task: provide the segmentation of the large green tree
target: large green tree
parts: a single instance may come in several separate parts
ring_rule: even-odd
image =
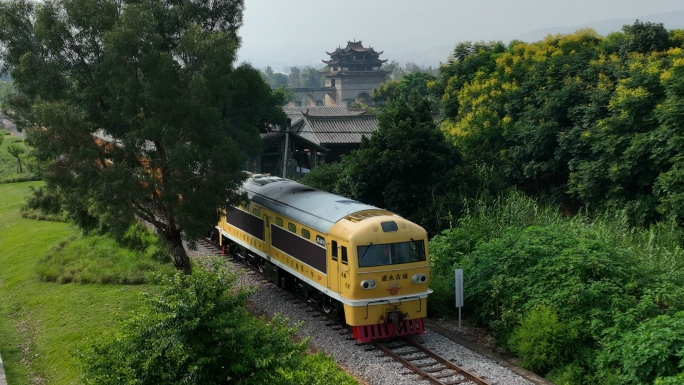
[[[452,188],[457,189],[452,181],[461,179],[462,171],[461,162],[453,147],[449,144],[434,122],[429,101],[413,97],[408,100],[391,101],[379,116],[378,130],[369,139],[363,138],[360,149],[343,158],[343,168],[336,186],[336,192],[357,199],[362,202],[391,210],[419,224],[433,235],[444,228],[451,214],[456,214],[460,208],[458,201],[450,196]]]
[[[33,146],[47,185],[36,192],[36,198],[31,203],[45,209],[66,209],[70,216],[86,230],[105,229],[120,235],[138,218],[149,222],[164,241],[177,267],[190,273],[189,260],[182,241],[194,239],[217,221],[223,207],[242,199],[236,191],[245,176],[242,170],[245,160],[259,152],[259,129],[285,118],[279,108],[282,97],[273,93],[257,71],[248,65],[235,65],[244,8],[244,0],[51,0],[36,2],[29,0],[11,0],[0,3],[0,35],[2,71],[12,75],[16,92],[3,103],[3,111],[15,121],[20,129],[26,129],[29,143]]]

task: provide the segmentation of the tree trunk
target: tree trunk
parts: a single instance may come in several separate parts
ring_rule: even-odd
[[[17,157],[18,164],[17,165],[17,173],[22,173],[22,168],[21,161],[19,157]]]
[[[186,275],[190,275],[192,272],[189,257],[183,245],[180,233],[175,232],[170,234],[165,232],[162,236],[165,242],[166,247],[173,260],[174,266],[179,270],[183,271]]]

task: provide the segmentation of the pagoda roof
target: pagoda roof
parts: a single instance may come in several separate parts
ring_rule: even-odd
[[[329,65],[334,64],[347,64],[351,65],[356,64],[366,65],[377,64],[381,64],[387,62],[387,59],[380,59],[377,57],[373,57],[365,60],[361,60],[353,59],[353,56],[348,55],[348,56],[339,57],[341,56],[331,57],[331,60],[322,60],[322,62]]]
[[[361,41],[348,41],[347,46],[344,48],[338,47],[335,51],[331,52],[326,52],[333,60],[337,57],[338,59],[352,55],[355,53],[367,53],[374,58],[383,63],[387,61],[378,59],[379,55],[383,54],[384,51],[377,52],[371,47],[364,47]],[[329,62],[324,60],[322,61],[327,63]]]
[[[327,77],[350,76],[358,77],[359,76],[377,76],[381,75],[385,76],[390,72],[381,70],[374,70],[372,71],[334,71],[322,72],[321,74]]]

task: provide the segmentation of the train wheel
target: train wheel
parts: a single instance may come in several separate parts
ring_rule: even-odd
[[[327,314],[330,314],[333,310],[335,306],[332,304],[330,299],[326,298],[325,297],[321,303],[321,307],[323,311]]]

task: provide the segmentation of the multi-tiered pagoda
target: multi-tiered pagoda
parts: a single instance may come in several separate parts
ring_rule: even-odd
[[[328,71],[322,73],[326,78],[324,87],[308,87],[296,88],[292,106],[310,106],[349,105],[359,102],[367,105],[371,104],[371,96],[373,92],[385,79],[388,73],[380,69],[383,63],[387,62],[378,57],[384,52],[377,52],[371,47],[365,48],[360,41],[350,41],[345,48],[337,48],[333,53],[325,52],[330,56],[330,60],[321,60],[328,65]]]
[[[338,47],[333,53],[325,52],[330,56],[330,60],[321,60],[330,67],[328,72],[323,73],[326,79],[326,87],[332,87],[336,89],[336,95],[337,104],[349,104],[357,102],[369,103],[373,90],[379,86],[385,79],[387,72],[380,69],[383,63],[387,62],[378,57],[384,52],[377,52],[371,47],[365,48],[360,41],[350,41],[345,48]]]

